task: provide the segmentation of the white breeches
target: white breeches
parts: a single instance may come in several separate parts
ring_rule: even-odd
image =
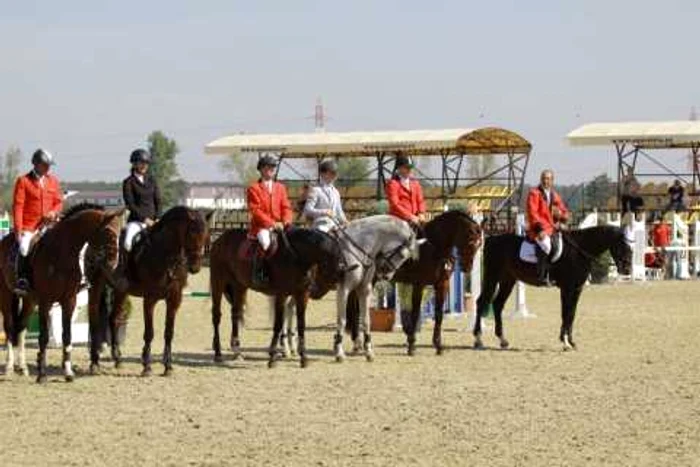
[[[146,224],[139,222],[129,222],[126,227],[126,231],[124,241],[124,246],[126,251],[131,251],[133,244],[133,242],[137,234],[144,230],[146,228]]]
[[[270,247],[271,241],[271,233],[270,229],[261,229],[257,234],[257,239],[261,248],[265,251]]]
[[[552,249],[551,237],[549,235],[545,235],[543,239],[538,238],[537,237],[536,242],[543,252],[549,255]]]
[[[33,232],[29,232],[25,231],[20,235],[19,242],[19,251],[21,256],[25,257],[28,255],[33,238],[39,233],[35,231]]]

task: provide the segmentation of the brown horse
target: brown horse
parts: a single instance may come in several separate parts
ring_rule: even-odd
[[[82,277],[79,262],[79,254],[85,244],[103,244],[110,239],[115,239],[119,217],[123,211],[107,212],[99,206],[85,204],[75,206],[67,211],[60,222],[46,232],[38,242],[31,255],[31,273],[32,290],[30,294],[22,299],[21,314],[19,310],[19,298],[14,293],[14,263],[13,259],[16,243],[13,235],[6,236],[0,243],[0,266],[3,270],[3,277],[0,281],[0,308],[2,308],[5,330],[11,345],[20,346],[20,364],[22,372],[27,373],[24,357],[23,340],[28,320],[35,304],[38,304],[40,327],[37,382],[46,382],[46,349],[49,338],[49,311],[54,303],[59,303],[62,310],[63,369],[66,381],[73,381],[74,375],[71,364],[71,322]],[[12,362],[8,356],[8,375],[12,372]],[[12,352],[11,346],[7,352]]]
[[[282,328],[285,303],[290,296],[296,301],[298,337],[298,351],[301,366],[305,367],[307,363],[304,335],[305,331],[305,312],[309,296],[310,280],[309,271],[317,265],[316,287],[311,298],[321,298],[338,280],[338,248],[333,238],[315,229],[292,229],[280,234],[280,247],[269,260],[269,281],[265,284],[254,284],[252,280],[252,259],[242,254],[241,249],[246,250],[249,241],[247,231],[242,229],[227,230],[212,245],[210,257],[210,279],[212,302],[212,321],[214,330],[213,345],[216,362],[222,361],[219,327],[221,319],[221,300],[224,295],[231,305],[232,334],[231,345],[235,358],[240,357],[239,323],[242,319],[247,289],[252,289],[274,297],[275,314],[273,335],[269,350],[269,367],[275,366],[276,350]]]
[[[151,344],[154,336],[153,323],[154,308],[159,300],[166,300],[166,323],[163,359],[166,377],[172,373],[172,345],[176,315],[182,301],[182,291],[186,284],[188,272],[195,275],[201,268],[205,245],[209,236],[208,222],[213,212],[204,217],[199,212],[179,205],[167,211],[158,222],[144,233],[133,247],[131,253],[125,258],[128,286],[125,290],[112,288],[116,281],[112,274],[111,264],[102,264],[103,267],[93,268],[89,277],[93,290],[90,295],[91,333],[96,336],[91,343],[91,373],[99,373],[99,350],[103,342],[99,327],[99,308],[106,304],[111,334],[111,349],[116,368],[121,366],[120,342],[116,337],[123,322],[123,309],[127,295],[143,297],[144,329],[144,345],[142,354],[143,376],[151,376]]]
[[[394,282],[412,285],[410,312],[403,314],[402,325],[408,341],[408,355],[414,355],[416,344],[416,332],[421,311],[420,307],[424,286],[432,285],[435,293],[435,324],[433,332],[433,344],[438,355],[443,352],[441,333],[444,305],[447,295],[450,278],[454,268],[453,250],[456,250],[464,272],[471,271],[474,257],[481,244],[482,232],[480,225],[463,211],[455,210],[441,214],[426,224],[423,232],[427,241],[421,245],[419,259],[409,259],[398,270],[393,278]],[[357,339],[358,329],[358,300],[350,300],[348,308],[348,321],[353,340]]]

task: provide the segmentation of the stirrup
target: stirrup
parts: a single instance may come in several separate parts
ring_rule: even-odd
[[[14,293],[21,296],[26,296],[30,291],[30,286],[28,280],[23,278],[19,278],[21,279],[18,279],[14,289]]]

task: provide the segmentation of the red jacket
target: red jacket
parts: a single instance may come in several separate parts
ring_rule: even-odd
[[[271,194],[262,180],[252,185],[247,189],[247,201],[250,214],[250,226],[249,233],[254,236],[262,229],[272,228],[275,222],[281,222],[286,225],[292,223],[293,213],[286,189],[284,185],[278,182],[273,182]]]
[[[389,206],[389,214],[393,215],[407,221],[413,216],[426,212],[426,207],[420,183],[414,179],[410,179],[410,189],[405,188],[398,179],[393,178],[386,184],[386,194]]]
[[[31,172],[17,179],[14,190],[13,209],[13,220],[15,232],[36,231],[39,227],[44,217],[53,212],[59,213],[62,209],[63,199],[59,181],[53,174],[44,175],[43,188],[35,172]]]
[[[528,229],[527,233],[529,238],[534,240],[542,230],[548,235],[552,235],[558,222],[565,221],[568,217],[568,211],[560,196],[552,189],[550,190],[551,200],[551,206],[548,206],[544,191],[541,187],[536,187],[529,191],[527,202],[527,215]],[[552,213],[554,207],[558,208],[559,212],[559,216],[555,219]]]

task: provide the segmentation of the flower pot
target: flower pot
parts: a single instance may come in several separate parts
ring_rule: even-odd
[[[374,332],[391,332],[393,329],[395,321],[395,309],[380,309],[372,308],[370,311],[370,329]]]

